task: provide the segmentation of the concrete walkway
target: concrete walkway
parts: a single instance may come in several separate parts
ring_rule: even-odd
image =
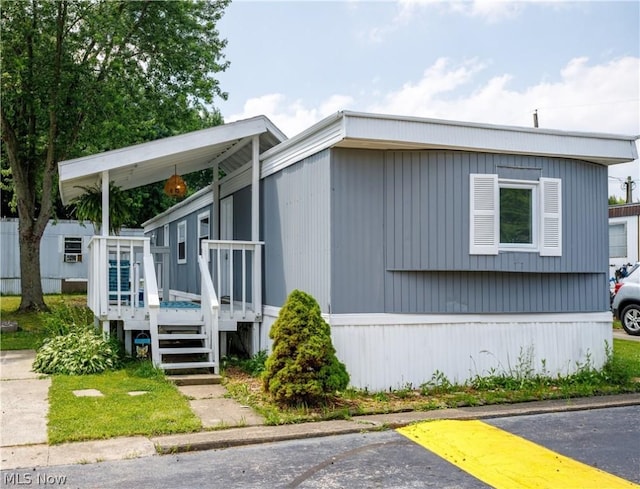
[[[606,396],[590,398],[531,402],[512,405],[501,405],[419,412],[408,412],[354,417],[350,420],[327,421],[279,426],[265,426],[264,421],[249,408],[224,397],[224,386],[214,385],[177,387],[189,398],[193,411],[201,417],[205,431],[195,433],[154,437],[129,437],[48,446],[46,437],[47,397],[50,379],[40,379],[30,371],[34,355],[32,351],[2,351],[0,355],[0,400],[2,407],[0,450],[0,469],[4,470],[120,460],[170,453],[218,448],[286,440],[336,435],[401,427],[414,422],[432,419],[481,419],[502,416],[508,416],[635,405],[640,405],[640,394]]]
[[[0,403],[1,407],[0,424],[0,446],[22,445],[43,443],[47,442],[48,391],[52,381],[48,378],[44,378],[30,370],[35,356],[35,350],[21,350],[19,351],[0,351]]]

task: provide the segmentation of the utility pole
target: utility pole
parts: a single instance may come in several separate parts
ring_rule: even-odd
[[[632,194],[633,190],[635,187],[635,183],[632,179],[631,176],[628,176],[626,181],[622,184],[623,189],[627,190],[626,191],[626,203],[631,205],[632,201]]]

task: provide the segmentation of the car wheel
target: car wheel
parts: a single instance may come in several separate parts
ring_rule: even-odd
[[[636,304],[633,304],[626,306],[621,315],[621,322],[624,329],[629,335],[640,336],[640,305]]]

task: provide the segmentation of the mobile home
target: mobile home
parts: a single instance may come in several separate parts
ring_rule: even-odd
[[[268,332],[289,292],[297,287],[315,296],[329,325],[338,355],[348,368],[353,386],[375,390],[422,384],[438,372],[457,382],[493,371],[526,367],[553,375],[570,373],[589,359],[598,368],[606,359],[605,344],[612,341],[608,295],[607,216],[607,166],[636,159],[635,137],[501,126],[340,111],[288,140],[264,116],[213,128],[190,140],[193,146],[178,144],[190,135],[137,146],[60,164],[62,195],[69,199],[77,185],[111,180],[125,188],[165,178],[176,168],[213,167],[215,179],[210,186],[145,224],[145,285],[144,314],[134,321],[124,321],[124,329],[148,327],[157,344],[156,362],[162,365],[170,333],[178,317],[155,323],[154,314],[163,315],[163,307],[147,294],[150,276],[159,277],[166,309],[179,300],[198,305],[198,321],[205,324],[210,341],[198,351],[213,350],[207,364],[218,367],[221,338],[241,324],[251,325],[251,351],[269,348]],[[95,310],[105,320],[128,306],[106,303]],[[100,261],[117,252],[114,237],[105,237]]]

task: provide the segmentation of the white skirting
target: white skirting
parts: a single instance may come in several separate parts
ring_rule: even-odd
[[[352,386],[377,391],[401,388],[411,384],[414,388],[431,380],[434,373],[442,373],[450,382],[462,382],[473,377],[505,372],[522,373],[531,369],[536,373],[545,373],[551,376],[571,374],[587,363],[596,368],[602,367],[606,360],[606,345],[612,346],[612,317],[610,312],[594,313],[539,314],[443,315],[359,314],[326,315],[325,319],[331,324],[332,340],[340,360],[346,364]],[[280,308],[265,306],[260,349],[268,349],[271,343],[268,339],[269,329],[277,317]]]

